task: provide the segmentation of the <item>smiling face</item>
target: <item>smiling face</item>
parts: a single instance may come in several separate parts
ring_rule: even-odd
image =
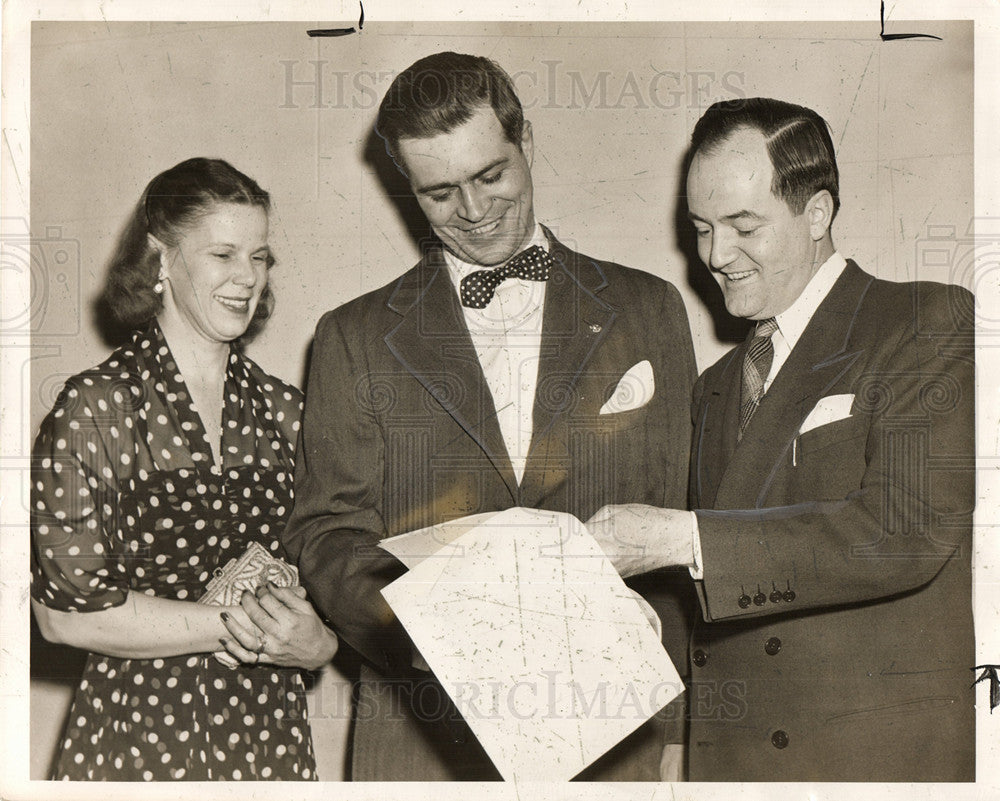
[[[504,262],[528,244],[534,230],[530,168],[533,150],[530,125],[526,122],[520,144],[508,141],[492,108],[487,105],[477,110],[468,121],[449,132],[422,139],[400,139],[397,149],[419,204],[435,232],[449,250],[464,261],[485,266],[493,266]]]
[[[735,316],[757,320],[775,316],[791,306],[832,249],[828,234],[830,213],[826,211],[827,192],[821,192],[808,203],[802,214],[795,215],[783,199],[773,194],[771,188],[773,170],[763,134],[753,129],[739,129],[715,147],[705,151],[699,150],[693,158],[687,181],[689,213],[697,232],[699,256],[709,268],[722,289],[727,310]]]
[[[266,286],[269,257],[267,212],[258,206],[221,202],[213,206],[192,224],[182,229],[175,246],[168,247],[154,241],[161,254],[161,273],[166,276],[163,308],[160,314],[171,329],[181,328],[213,343],[229,342],[243,335],[253,318],[259,299]]]

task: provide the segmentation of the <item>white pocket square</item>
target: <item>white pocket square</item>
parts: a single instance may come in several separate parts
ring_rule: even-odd
[[[651,363],[646,359],[630,368],[618,383],[612,396],[601,408],[599,414],[603,415],[624,412],[640,408],[649,402],[654,393],[654,378]]]
[[[841,394],[821,398],[802,423],[799,430],[799,436],[813,429],[850,417],[850,412],[855,396],[854,394]]]

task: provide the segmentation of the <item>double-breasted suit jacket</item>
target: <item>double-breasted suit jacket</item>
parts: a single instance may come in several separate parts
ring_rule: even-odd
[[[655,276],[577,254],[548,235],[555,264],[546,288],[531,445],[521,483],[516,480],[495,415],[493,402],[439,246],[430,249],[419,263],[395,282],[327,313],[319,323],[314,341],[296,478],[296,503],[284,541],[314,602],[343,639],[364,656],[355,714],[353,779],[487,779],[499,776],[431,674],[412,670],[412,646],[379,591],[404,571],[398,562],[375,545],[383,538],[462,516],[519,506],[567,512],[585,520],[604,504],[630,502],[675,506],[685,504],[690,440],[690,395],[696,373],[686,313],[676,289]],[[696,607],[689,580],[678,591],[669,577],[634,583],[659,612],[675,663],[686,664],[687,616],[674,592],[687,591],[691,609]],[[655,779],[661,742],[643,729],[594,768],[593,778]],[[645,359],[651,363],[656,390],[643,406],[616,414],[598,414],[628,370]]]
[[[693,780],[957,781],[974,779],[974,646],[971,604],[971,516],[974,504],[974,374],[971,294],[959,288],[926,282],[898,284],[874,279],[850,261],[775,378],[741,440],[737,442],[740,375],[745,344],[726,355],[700,378],[695,390],[691,501],[698,515],[705,579],[696,583],[703,615],[694,628],[691,651],[689,778]],[[815,427],[803,426],[813,409],[844,395],[850,409]]]

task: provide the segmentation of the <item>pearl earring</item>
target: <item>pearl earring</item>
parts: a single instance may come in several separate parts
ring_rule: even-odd
[[[162,294],[164,290],[164,281],[167,281],[166,276],[159,276],[157,281],[154,285],[153,289],[156,294]]]

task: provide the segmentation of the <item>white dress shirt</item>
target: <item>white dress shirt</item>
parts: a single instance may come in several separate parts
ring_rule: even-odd
[[[772,363],[764,385],[765,395],[794,348],[818,307],[827,296],[846,266],[846,259],[838,252],[834,252],[820,267],[797,298],[789,308],[774,316],[778,327],[771,337],[774,353]],[[691,511],[693,537],[694,563],[690,570],[693,579],[703,579],[703,568],[699,533],[696,514]]]
[[[818,307],[827,296],[846,266],[846,259],[838,252],[834,252],[816,272],[798,297],[788,309],[774,316],[778,327],[771,337],[774,350],[774,355],[770,370],[764,384],[765,394],[800,338]]]
[[[483,310],[462,306],[463,314],[496,408],[498,424],[518,483],[522,480],[533,431],[533,408],[537,382],[546,282],[509,277],[498,286],[490,303]],[[455,291],[459,293],[461,279],[472,272],[489,268],[465,262],[445,249],[444,256]],[[541,225],[536,222],[534,233],[527,247],[536,245],[548,252],[549,244]]]

